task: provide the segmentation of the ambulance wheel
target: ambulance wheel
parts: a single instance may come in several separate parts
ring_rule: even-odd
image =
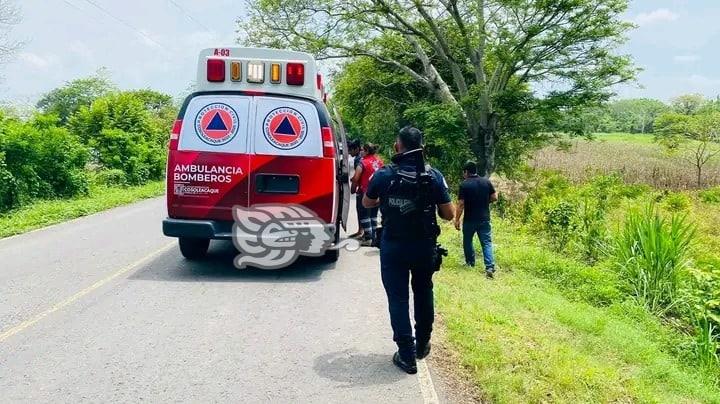
[[[188,238],[181,237],[179,240],[179,246],[181,253],[186,259],[191,260],[195,260],[203,258],[207,253],[210,241],[209,239],[192,238]]]
[[[322,261],[329,263],[333,263],[337,261],[339,257],[340,251],[339,249],[334,249],[330,250],[327,250],[322,257]],[[340,228],[339,221],[336,225],[336,230],[334,240],[335,246],[340,240]]]
[[[339,250],[327,250],[322,257],[322,261],[328,263],[333,263],[337,261],[339,257]]]

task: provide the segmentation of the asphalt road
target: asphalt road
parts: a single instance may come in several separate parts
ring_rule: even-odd
[[[180,256],[175,240],[162,236],[160,223],[165,214],[163,198],[149,200],[0,241],[0,402],[306,402],[419,403],[435,401],[435,390],[426,370],[417,376],[405,375],[389,362],[394,350],[384,294],[380,281],[377,250],[365,248],[355,252],[344,251],[334,266],[306,260],[280,271],[238,270],[231,265],[235,250],[230,242],[213,242],[207,261],[191,263]]]

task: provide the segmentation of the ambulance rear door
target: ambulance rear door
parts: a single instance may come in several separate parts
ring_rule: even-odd
[[[342,120],[337,108],[333,108],[333,114],[332,118],[335,124],[335,127],[337,131],[336,137],[341,152],[338,158],[338,163],[340,180],[339,183],[342,187],[341,194],[342,202],[341,217],[343,229],[347,231],[347,225],[351,195],[349,180],[349,153],[347,143],[346,134]]]
[[[334,223],[336,219],[336,195],[335,179],[336,169],[334,156],[326,156],[323,139],[323,130],[331,131],[329,122],[323,108],[319,108],[314,101],[299,98],[267,95],[254,97],[254,126],[250,132],[249,141],[252,154],[250,162],[251,175],[249,193],[249,204],[301,204],[315,212],[318,216],[328,223]]]
[[[248,176],[250,165],[248,134],[252,119],[252,97],[237,94],[209,93],[201,93],[190,98],[183,107],[181,114],[182,124],[176,149],[171,146],[168,162],[168,206],[170,218],[232,220],[232,207],[236,205],[248,206]]]

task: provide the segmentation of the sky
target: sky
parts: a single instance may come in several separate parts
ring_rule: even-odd
[[[0,73],[4,78],[0,85],[0,100],[17,104],[33,104],[45,93],[70,80],[91,75],[102,67],[107,69],[113,81],[122,89],[151,88],[174,95],[183,94],[194,79],[199,49],[233,44],[238,35],[236,19],[244,14],[244,0],[14,0],[21,10],[22,20],[13,30],[11,36],[25,43],[13,60],[0,67]],[[622,52],[631,54],[639,67],[643,68],[637,84],[617,87],[618,97],[649,97],[667,100],[680,94],[697,92],[713,98],[720,95],[720,23],[720,0],[633,0],[625,18],[639,26],[629,34],[629,42],[622,48]]]

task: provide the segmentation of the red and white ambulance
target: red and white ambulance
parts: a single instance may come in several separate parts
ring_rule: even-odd
[[[311,55],[287,50],[247,48],[210,48],[202,51],[198,60],[197,92],[187,97],[172,130],[169,146],[167,169],[167,200],[168,218],[162,222],[165,236],[178,237],[181,253],[188,259],[202,258],[206,253],[211,239],[232,239],[232,208],[236,205],[248,207],[258,204],[300,204],[316,213],[318,217],[332,226],[337,243],[341,226],[346,226],[350,196],[348,184],[347,147],[341,124],[336,123],[325,104],[325,94],[322,78]],[[326,259],[336,260],[339,249],[326,252]]]

